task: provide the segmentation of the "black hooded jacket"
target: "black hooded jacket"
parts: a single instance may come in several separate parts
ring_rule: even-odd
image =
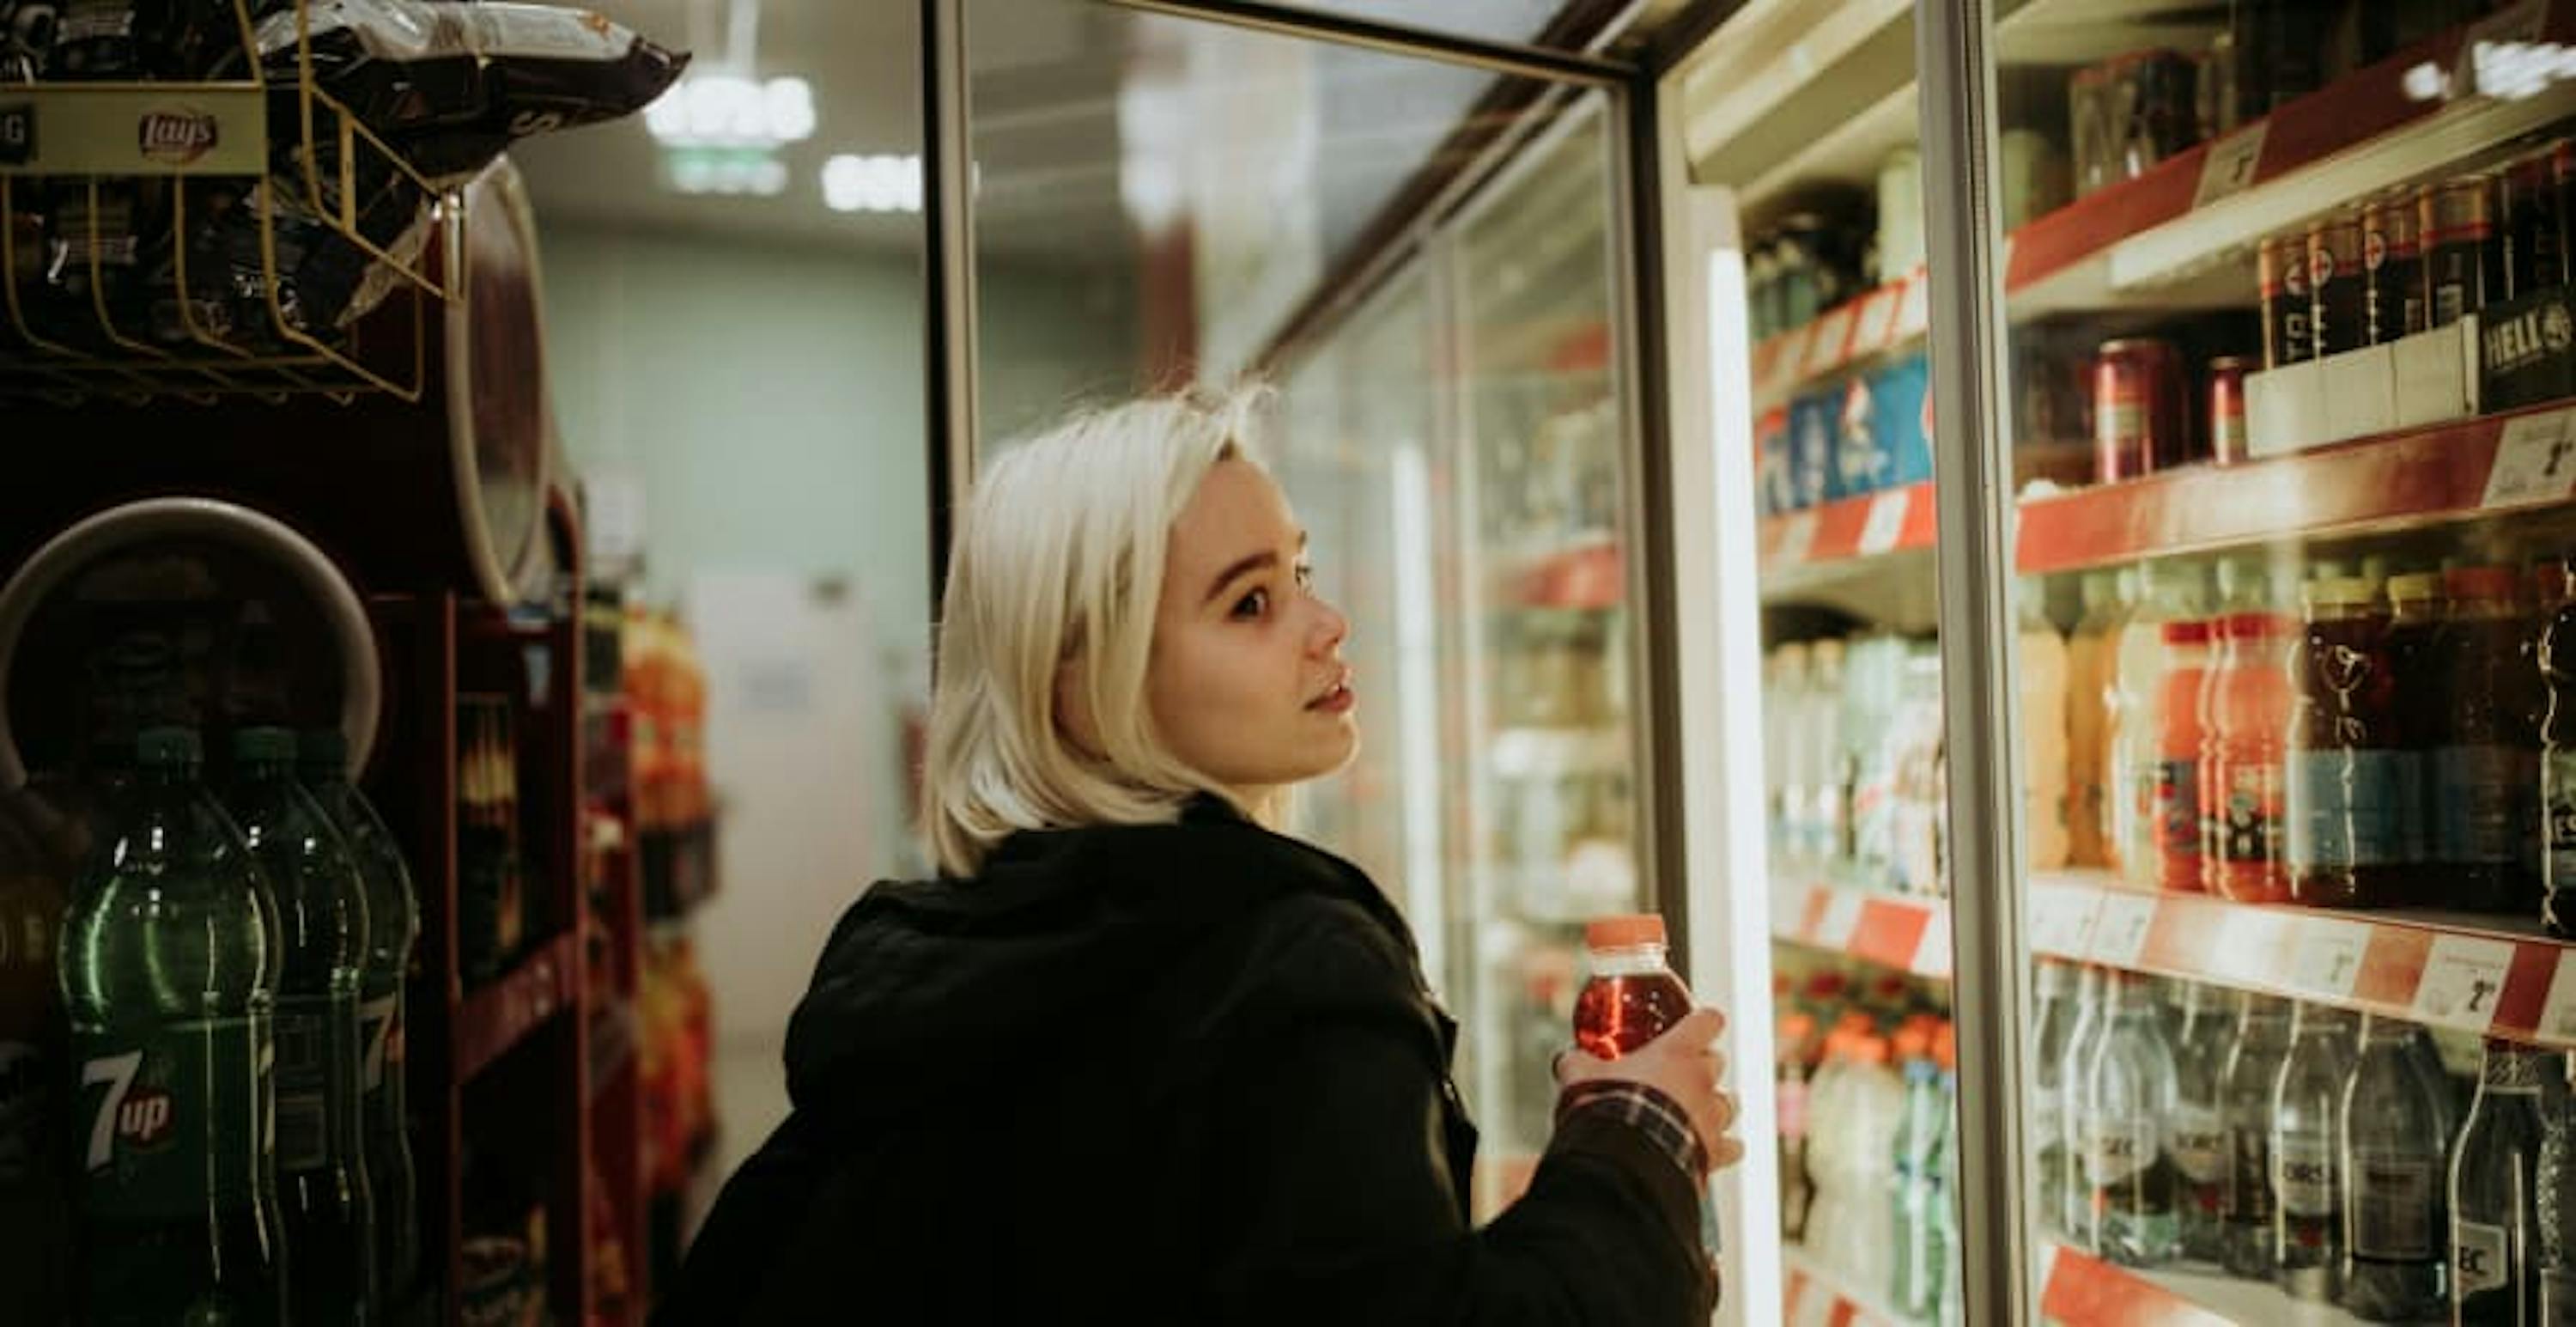
[[[1456,1027],[1429,999],[1404,921],[1358,869],[1202,798],[1176,824],[1024,833],[1001,844],[977,880],[879,884],[838,923],[787,1035],[790,1118],[728,1182],[654,1317],[656,1325],[836,1323],[1587,1324],[1645,1327],[1707,1322],[1717,1289],[1698,1247],[1696,1196],[1677,1165],[1631,1126],[1593,1111],[1566,1117],[1522,1200],[1481,1230],[1468,1224],[1468,1187],[1475,1137],[1448,1074]]]

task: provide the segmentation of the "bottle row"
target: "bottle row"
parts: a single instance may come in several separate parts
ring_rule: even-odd
[[[2194,1264],[2273,1284],[2292,1299],[2335,1304],[2368,1321],[2564,1322],[2576,1307],[2576,1121],[2565,1056],[2499,1040],[2486,1042],[2473,1089],[2464,1092],[2426,1029],[2401,1020],[2049,961],[2040,968],[2034,1068],[2025,1105],[2035,1157],[2033,1210],[2054,1239],[2105,1260],[2141,1269]]]

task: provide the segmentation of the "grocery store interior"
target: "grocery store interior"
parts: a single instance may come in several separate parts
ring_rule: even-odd
[[[979,465],[1079,408],[1192,385],[1270,384],[1254,445],[1309,535],[1317,592],[1347,615],[1365,741],[1350,767],[1303,790],[1285,829],[1362,867],[1409,922],[1431,993],[1460,1023],[1454,1079],[1477,1126],[1473,1218],[1508,1211],[1545,1155],[1601,917],[1660,915],[1676,973],[1731,1020],[1721,1044],[1749,1155],[1709,1179],[1724,1324],[2576,1324],[2576,0],[591,0],[0,1],[0,610],[0,1276],[27,1323],[643,1324],[725,1181],[788,1114],[785,1033],[833,924],[874,881],[930,876],[919,789],[944,541]]]

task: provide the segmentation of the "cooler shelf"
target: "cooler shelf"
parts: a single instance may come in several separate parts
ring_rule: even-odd
[[[1884,1306],[1878,1297],[1841,1283],[1838,1276],[1807,1255],[1799,1245],[1792,1243],[1781,1246],[1784,1271],[1782,1322],[1797,1327],[1905,1327],[1915,1321]]]
[[[2068,1327],[2270,1327],[2291,1322],[2306,1327],[2356,1327],[2364,1321],[2331,1305],[2294,1300],[2271,1284],[2229,1277],[2197,1264],[2189,1270],[2143,1271],[2122,1267],[2059,1245],[2044,1248],[2043,1315]]]
[[[1840,954],[1926,978],[1948,979],[1952,971],[1952,937],[1946,900],[1884,894],[1828,884],[1790,885],[1775,893],[1773,913],[1774,938],[1778,941]]]
[[[454,1018],[456,1082],[469,1083],[551,1019],[574,1008],[579,1000],[579,935],[569,931],[535,948],[507,973],[467,993]]]
[[[2031,949],[2043,955],[2247,989],[2558,1048],[2576,1048],[2576,945],[2544,936],[2535,919],[2422,912],[2359,912],[2241,904],[2206,895],[2146,892],[2124,887],[2100,870],[2043,873],[2032,881],[2024,919]]]

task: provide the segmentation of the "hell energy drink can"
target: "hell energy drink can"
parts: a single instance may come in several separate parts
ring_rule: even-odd
[[[2312,296],[2307,269],[2309,246],[2305,235],[2275,236],[2260,243],[2258,255],[2266,366],[2274,369],[2313,359],[2315,351],[2311,330]]]
[[[2420,238],[2426,261],[2430,323],[2435,328],[2446,326],[2504,296],[2505,287],[2495,223],[2494,187],[2490,176],[2468,175],[2426,187],[2419,197]]]
[[[2413,198],[2392,194],[2371,203],[2363,212],[2363,260],[2367,289],[2367,310],[2370,344],[2384,344],[2428,329],[2428,315],[2420,217]]]
[[[2316,224],[2308,233],[2308,274],[2313,310],[2310,333],[2314,354],[2320,357],[2349,351],[2369,344],[2363,220],[2359,212],[2347,212]]]

